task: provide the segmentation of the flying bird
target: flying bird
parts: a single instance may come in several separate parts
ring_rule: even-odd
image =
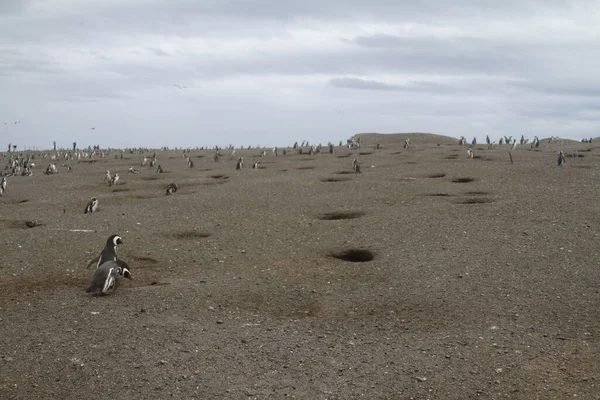
[[[174,85],[174,86],[179,88],[180,89],[184,89],[188,87],[178,85]]]
[[[93,127],[89,129],[94,130],[95,130],[95,127]]]

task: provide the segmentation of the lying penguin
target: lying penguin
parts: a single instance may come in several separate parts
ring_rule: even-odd
[[[119,264],[115,261],[107,261],[98,267],[93,275],[91,284],[86,290],[86,292],[91,293],[100,290],[100,293],[104,295],[114,293],[119,285],[121,277],[132,279],[131,273],[128,268],[121,266],[124,264]]]

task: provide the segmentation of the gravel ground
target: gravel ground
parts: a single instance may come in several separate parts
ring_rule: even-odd
[[[0,399],[142,399],[175,398],[198,399],[536,399],[600,399],[600,351],[599,204],[600,146],[569,141],[516,148],[511,165],[507,146],[475,146],[475,160],[453,139],[430,135],[410,134],[414,146],[403,150],[404,135],[362,135],[362,149],[336,148],[336,154],[260,156],[258,150],[241,150],[247,168],[235,172],[235,158],[225,155],[215,164],[211,151],[191,151],[195,166],[189,169],[180,151],[157,152],[164,174],[140,165],[141,154],[126,154],[124,161],[110,157],[70,163],[73,172],[47,176],[41,172],[48,162],[39,157],[33,177],[9,177],[7,192],[0,198],[2,247],[0,258]],[[113,232],[124,237],[118,255],[130,263],[134,280],[126,281],[109,297],[84,293],[92,275],[85,262],[97,255]],[[121,174],[121,182],[112,188],[102,183],[106,169]],[[84,206],[93,195],[99,199],[99,212],[84,215]],[[559,149],[568,155],[565,167],[555,166]],[[164,196],[169,182],[176,182],[180,189],[172,196]],[[363,173],[352,174],[352,158],[357,157]],[[141,175],[126,174],[130,165],[141,170]],[[25,221],[35,221],[40,225],[29,229]],[[249,168],[258,159],[261,169]]]

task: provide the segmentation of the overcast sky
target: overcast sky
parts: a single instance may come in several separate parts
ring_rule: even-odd
[[[83,0],[0,0],[0,132],[2,151],[9,143],[48,149],[53,139],[61,146],[99,144],[103,147],[140,146],[288,145],[306,139],[315,142],[339,141],[359,132],[427,132],[458,137],[499,138],[502,134],[546,137],[552,135],[577,139],[600,135],[600,0],[563,1],[559,0],[427,0],[418,2],[395,0]]]

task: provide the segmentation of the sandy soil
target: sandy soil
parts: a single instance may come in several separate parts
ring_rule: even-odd
[[[139,165],[141,154],[126,154],[126,160],[93,158],[90,162],[70,162],[74,171],[46,177],[42,172],[48,161],[38,158],[33,177],[10,177],[5,195],[0,198],[2,247],[0,261],[0,399],[155,399],[162,398],[211,399],[473,399],[600,399],[600,342],[599,209],[600,146],[567,141],[513,150],[514,164],[509,163],[508,146],[477,145],[472,161],[453,138],[412,134],[413,147],[403,150],[404,135],[364,135],[362,149],[336,148],[336,154],[259,156],[259,150],[240,150],[247,167],[236,173],[234,156],[225,155],[215,164],[211,151],[191,151],[195,167],[188,168],[181,152],[158,152],[164,175]],[[111,297],[85,294],[92,273],[85,266],[114,232],[124,237],[118,254],[131,265],[134,281],[125,281]],[[106,168],[122,176],[116,188],[102,184]],[[99,198],[99,212],[89,215],[82,212],[92,196]],[[337,258],[350,249],[361,261],[373,256],[372,261],[352,262]],[[559,149],[568,154],[566,167],[555,166]],[[178,182],[179,190],[174,196],[164,196],[169,182]],[[358,157],[363,173],[352,174],[352,157]],[[137,176],[125,173],[130,164],[143,172]],[[36,220],[41,226],[27,228],[25,221]],[[254,160],[261,160],[261,169],[249,169]]]

